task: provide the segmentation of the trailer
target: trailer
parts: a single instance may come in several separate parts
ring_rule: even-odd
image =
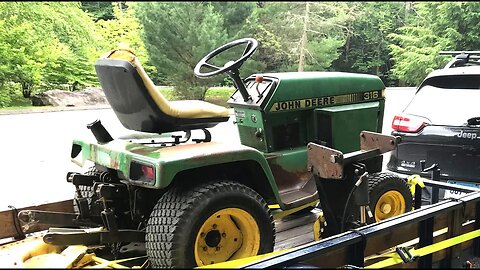
[[[271,253],[200,267],[203,268],[294,268],[304,267],[317,268],[381,268],[385,267],[408,268],[479,268],[480,251],[480,191],[476,188],[456,185],[422,178],[415,181],[415,210],[396,217],[354,229],[315,241],[312,234],[310,242],[297,246],[293,243],[286,247],[284,242],[281,248]],[[49,226],[32,224],[28,227],[22,227],[16,215],[21,208],[0,212],[0,239],[3,239],[0,246],[0,268],[26,268],[34,266],[72,268],[94,267],[111,268],[140,268],[148,266],[145,254],[139,253],[129,257],[124,256],[117,260],[110,254],[95,254],[95,247],[71,246],[58,246],[46,244],[43,240]],[[438,192],[442,189],[467,193],[457,199],[446,199],[430,205],[421,206],[421,185],[431,187]],[[71,199],[27,208],[49,211],[73,211]],[[307,226],[311,228],[308,233],[313,233],[312,214],[284,220],[297,222],[295,228],[307,231]],[[292,226],[287,222],[278,222],[277,228]],[[320,220],[323,214],[319,212],[313,216]],[[302,225],[298,227],[298,219],[306,221]]]

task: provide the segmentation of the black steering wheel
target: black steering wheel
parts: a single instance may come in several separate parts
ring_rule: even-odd
[[[224,72],[231,71],[235,71],[239,69],[245,60],[251,56],[255,51],[258,45],[257,39],[249,38],[243,38],[228,43],[216,49],[209,53],[198,62],[194,69],[194,73],[197,77],[202,78],[206,78],[214,76]],[[235,61],[231,61],[226,63],[223,67],[218,67],[214,65],[208,63],[212,58],[225,51],[243,44],[247,44],[247,45],[241,57]],[[204,73],[199,70],[203,67],[213,69],[213,71]]]
[[[243,38],[228,43],[216,49],[209,53],[198,62],[194,69],[194,73],[196,77],[202,78],[206,78],[210,77],[226,72],[233,80],[236,87],[240,92],[245,102],[252,99],[248,93],[239,73],[239,69],[247,58],[249,58],[255,51],[258,46],[257,40],[250,38]],[[223,67],[218,67],[212,64],[208,63],[211,59],[223,52],[237,46],[241,45],[243,44],[247,44],[241,57],[235,61],[230,61],[226,63]],[[210,72],[201,72],[200,69],[204,67],[214,70]]]

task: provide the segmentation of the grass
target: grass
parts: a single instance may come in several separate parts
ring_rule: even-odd
[[[21,106],[16,106],[4,107],[0,107],[0,111],[17,110],[33,108],[35,106],[27,105],[23,105]]]
[[[13,106],[5,107],[0,107],[0,111],[16,110],[29,109],[34,108],[38,108],[38,106],[33,106],[31,105],[31,101],[25,98],[26,102],[15,102]],[[51,106],[43,106],[46,107],[53,107]]]
[[[212,87],[207,90],[205,97],[205,101],[221,106],[228,107],[227,101],[231,95],[234,91],[234,87]],[[4,108],[0,107],[0,111],[17,110],[25,110],[35,108],[41,108],[38,106],[32,106],[30,99],[23,99],[14,101],[13,106],[6,107]],[[173,89],[169,87],[163,87],[165,88],[160,88],[160,92],[164,95],[166,99],[171,100],[175,100],[173,93]],[[42,108],[47,108],[53,106],[42,106]]]
[[[226,107],[230,107],[227,103],[227,102],[229,98],[233,93],[235,88],[231,87],[213,87],[208,89],[205,97],[205,101],[222,106]]]
[[[227,102],[227,101],[231,95],[234,91],[234,87],[212,87],[207,90],[205,97],[205,101],[216,104],[222,106],[228,107]],[[166,88],[160,88],[160,92],[164,95],[166,99],[171,100],[175,100],[173,89],[169,87],[164,87]]]

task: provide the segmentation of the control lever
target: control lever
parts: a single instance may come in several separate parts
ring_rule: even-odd
[[[256,76],[255,81],[257,83],[256,88],[256,90],[258,94],[258,99],[262,98],[262,94],[260,92],[259,87],[260,85],[263,81],[263,76]]]
[[[357,187],[355,192],[354,195],[354,200],[356,204],[356,205],[360,206],[360,223],[362,224],[366,224],[367,220],[365,214],[368,213],[367,207],[365,207],[369,205],[369,198],[368,179],[367,174],[368,176],[368,172],[365,171],[359,178],[355,185]],[[368,215],[370,216],[371,214],[371,210]]]

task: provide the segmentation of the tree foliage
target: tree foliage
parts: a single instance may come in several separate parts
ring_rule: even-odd
[[[174,85],[178,96],[182,98],[193,99],[203,99],[208,86],[212,84],[211,80],[198,79],[193,75],[193,70],[197,62],[210,51],[226,42],[227,35],[223,25],[223,19],[221,15],[215,12],[212,5],[199,2],[141,2],[136,6],[137,12],[144,29],[144,41],[152,63],[160,74],[165,77],[165,81]]]
[[[155,73],[155,68],[149,64],[149,57],[144,43],[141,37],[143,29],[135,14],[134,7],[135,3],[129,3],[129,8],[122,9],[120,4],[115,2],[110,4],[112,9],[113,19],[105,20],[101,19],[96,22],[96,26],[97,34],[102,37],[101,42],[97,45],[103,52],[115,49],[122,43],[126,44],[133,50],[147,72],[153,74]]]
[[[393,32],[405,24],[405,4],[401,2],[353,2],[348,6],[346,27],[344,28],[346,40],[342,48],[342,52],[339,58],[334,61],[333,65],[337,71],[343,71],[374,74],[381,77],[388,83],[386,77],[393,79],[391,75],[392,62],[389,55],[390,51],[389,46],[391,42],[388,34]]]
[[[113,10],[112,6],[112,2],[87,1],[82,1],[81,4],[81,9],[91,14],[94,21],[96,22],[100,20],[110,20],[115,19],[114,11]],[[121,3],[123,2],[118,2]]]
[[[39,85],[48,85],[53,86],[65,84],[71,84],[75,82],[86,84],[92,83],[95,79],[91,55],[95,49],[94,45],[96,41],[93,31],[93,22],[89,16],[81,10],[79,4],[74,2],[0,2],[0,47],[2,56],[0,60],[0,72],[1,76],[0,83],[12,82],[21,84],[24,91]]]
[[[480,24],[480,4],[476,2],[415,2],[411,8],[407,24],[399,29],[398,33],[391,33],[389,37],[392,43],[390,47],[395,65],[393,69],[394,75],[405,80],[408,84],[413,85],[419,84],[425,76],[434,69],[442,67],[449,59],[438,54],[440,50],[478,50],[480,43],[476,27],[472,27]]]
[[[261,7],[256,7],[247,19],[242,31],[246,35],[256,38],[261,45],[259,52],[255,59],[264,64],[263,71],[295,71],[301,64],[303,70],[328,70],[331,66],[331,62],[339,56],[338,48],[343,45],[345,37],[342,31],[345,23],[345,12],[348,5],[344,3],[298,2],[267,2]],[[298,64],[304,53],[304,63]],[[306,37],[306,42],[302,43],[304,32]]]
[[[251,59],[240,69],[242,78],[254,73],[267,72],[329,70],[375,74],[381,77],[387,85],[400,83],[413,86],[419,83],[430,71],[442,67],[450,58],[437,53],[442,50],[478,50],[480,46],[479,34],[475,26],[480,25],[480,2],[232,2],[228,1],[174,2],[19,2],[0,2],[0,106],[6,106],[19,95],[29,96],[30,91],[37,92],[66,86],[98,84],[94,69],[94,63],[102,53],[117,47],[119,43],[127,43],[134,49],[149,74],[156,83],[174,85],[178,98],[203,99],[207,87],[228,82],[227,76],[218,76],[209,80],[195,78],[193,68],[200,59],[216,47],[238,38],[253,37],[259,41],[259,47]],[[215,65],[222,65],[228,61],[237,59],[241,50],[219,55]]]

